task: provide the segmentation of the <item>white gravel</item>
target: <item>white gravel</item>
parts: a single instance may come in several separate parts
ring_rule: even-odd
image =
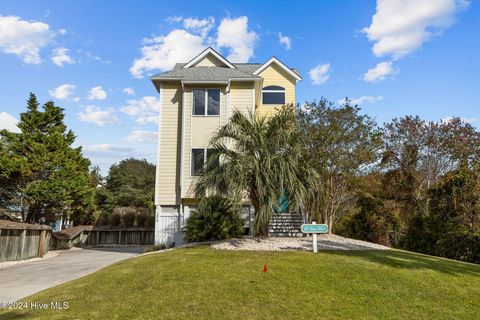
[[[216,242],[211,245],[212,248],[220,250],[235,250],[284,251],[299,250],[312,251],[312,236],[308,236],[306,237],[300,237],[282,238],[278,237],[262,238],[247,237]],[[388,247],[373,243],[341,237],[336,235],[320,234],[317,239],[318,246],[318,250],[385,250],[390,248]]]
[[[59,255],[62,251],[67,251],[65,250],[49,250],[42,258],[38,257],[22,260],[7,261],[1,262],[0,263],[0,269],[6,268],[21,264],[29,263],[41,260],[43,260],[55,257]]]

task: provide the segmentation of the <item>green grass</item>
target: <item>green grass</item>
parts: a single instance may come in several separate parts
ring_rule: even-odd
[[[120,262],[95,273],[31,296],[26,301],[48,302],[55,301],[67,301],[71,305],[68,310],[58,311],[8,310],[0,314],[0,319],[129,319],[312,319],[478,319],[480,312],[480,266],[396,250],[355,252],[343,251],[322,252],[315,254],[308,252],[250,252],[216,251],[206,247],[197,247],[144,256]],[[261,272],[265,262],[268,268],[266,273]]]

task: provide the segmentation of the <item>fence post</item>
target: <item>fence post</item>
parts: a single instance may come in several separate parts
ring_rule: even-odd
[[[123,232],[119,231],[118,236],[118,243],[120,246],[121,242],[121,233]]]
[[[24,256],[25,247],[26,237],[26,229],[23,229],[21,233],[21,237],[20,252],[20,260],[23,260]]]
[[[99,231],[96,231],[96,245],[98,246],[100,240],[100,236]]]
[[[45,230],[42,229],[40,232],[39,242],[38,247],[38,257],[43,257],[44,253],[44,246],[45,234]]]

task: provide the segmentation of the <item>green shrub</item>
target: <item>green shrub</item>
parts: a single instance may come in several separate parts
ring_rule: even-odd
[[[123,215],[123,225],[126,227],[133,227],[133,226],[135,223],[136,217],[136,213],[132,212],[128,212]]]
[[[144,249],[144,253],[153,252],[157,251],[164,250],[167,248],[165,244],[161,243],[163,244],[157,244],[150,246],[149,246]]]
[[[99,215],[95,221],[95,225],[98,226],[105,226],[110,224],[110,220],[108,215],[104,213],[103,213]]]
[[[193,212],[191,216],[187,221],[186,230],[186,240],[189,242],[195,242],[224,239],[241,236],[243,232],[243,222],[239,215],[240,207],[233,204],[233,202],[227,199],[218,197],[212,197],[210,198],[203,198],[201,201],[197,211]]]
[[[398,208],[391,202],[371,195],[363,194],[358,197],[357,204],[358,210],[342,217],[335,226],[334,230],[336,234],[356,239],[377,243],[388,246],[394,246],[398,243],[400,236],[400,224],[398,216]]]
[[[145,227],[155,227],[155,216],[153,214],[149,214],[147,215],[148,217],[146,221]]]
[[[115,227],[120,226],[121,222],[121,215],[118,213],[112,213],[110,217],[110,225],[115,226]]]
[[[144,227],[146,224],[148,219],[148,215],[144,213],[139,213],[137,216],[137,226],[142,227]]]
[[[461,230],[449,231],[440,237],[437,243],[435,254],[441,256],[463,261],[465,261],[480,264],[480,232],[472,233],[465,229]]]

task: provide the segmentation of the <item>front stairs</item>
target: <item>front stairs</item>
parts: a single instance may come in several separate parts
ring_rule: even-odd
[[[303,236],[301,230],[301,226],[304,222],[302,215],[300,213],[290,212],[284,213],[273,213],[272,217],[269,224],[269,236],[274,237],[298,237]]]

